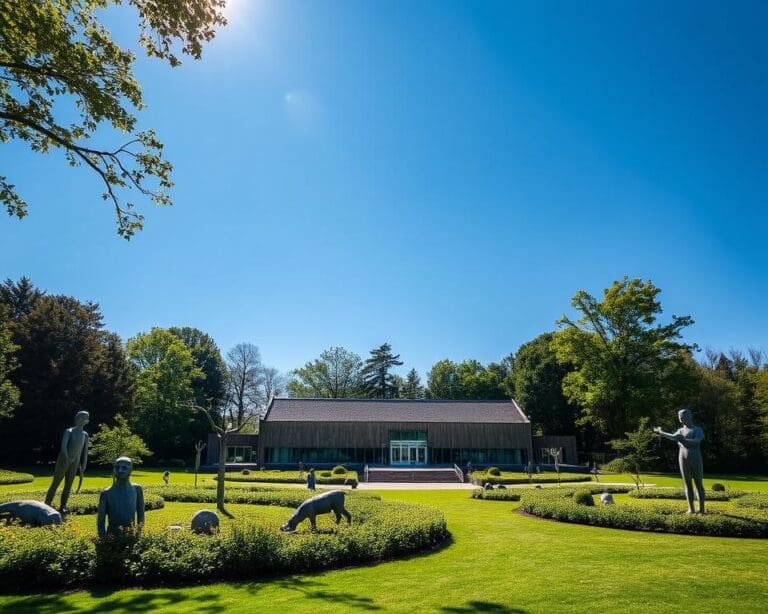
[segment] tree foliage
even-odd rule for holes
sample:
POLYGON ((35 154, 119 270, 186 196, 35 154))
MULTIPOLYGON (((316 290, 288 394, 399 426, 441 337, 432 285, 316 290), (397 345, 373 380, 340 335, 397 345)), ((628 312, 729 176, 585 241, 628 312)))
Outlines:
POLYGON ((566 435, 575 433, 576 406, 569 402, 563 392, 563 380, 570 371, 570 367, 558 361, 551 343, 554 333, 545 333, 520 346, 514 358, 514 364, 507 381, 508 390, 514 391, 514 397, 530 418, 533 430, 546 434, 559 434, 566 435))
POLYGON ((617 437, 628 424, 636 424, 641 416, 663 414, 677 406, 694 385, 684 364, 693 347, 679 341, 682 330, 694 322, 690 316, 673 316, 670 323, 658 325, 657 320, 662 311, 658 296, 661 290, 648 281, 625 278, 605 290, 601 301, 582 290, 573 297, 572 305, 581 316, 575 321, 565 315, 558 323, 561 327, 551 342, 559 362, 574 367, 563 379, 563 390, 568 400, 580 406, 582 423, 592 425, 609 437, 617 437))
POLYGON ((406 399, 420 399, 425 397, 425 390, 421 382, 420 376, 415 369, 411 369, 399 387, 400 391, 399 396, 406 399))
POLYGON ((508 375, 507 367, 502 363, 492 363, 487 367, 483 366, 478 360, 470 359, 458 363, 445 359, 434 364, 427 376, 428 381, 426 394, 428 398, 437 399, 476 400, 498 400, 510 398, 505 389, 505 381, 508 375))
POLYGON ((393 355, 390 344, 386 343, 370 351, 370 356, 365 362, 361 372, 364 393, 368 396, 374 398, 396 398, 400 392, 395 382, 393 373, 391 373, 392 368, 403 365, 399 355, 393 355))
POLYGON ((612 462, 612 467, 617 470, 633 473, 637 489, 641 484, 640 472, 649 469, 658 457, 658 438, 653 432, 650 426, 650 418, 646 416, 640 419, 636 431, 626 432, 624 438, 612 440, 609 444, 620 456, 612 462))
POLYGON ((111 465, 119 456, 127 456, 131 458, 134 464, 141 464, 143 458, 153 454, 140 436, 132 432, 127 420, 118 413, 115 417, 115 426, 111 427, 103 423, 99 425, 99 431, 92 436, 89 443, 89 456, 98 464, 111 465))
POLYGON ((179 337, 167 330, 156 327, 129 340, 127 344, 128 357, 138 370, 135 389, 137 414, 135 424, 136 430, 160 458, 186 455, 191 442, 195 441, 197 416, 190 408, 196 397, 195 382, 204 378, 206 374, 199 368, 192 352, 179 337))
POLYGON ((293 379, 288 383, 287 388, 291 396, 297 398, 353 398, 361 395, 362 389, 361 369, 363 364, 360 356, 341 347, 331 347, 321 353, 320 357, 293 371, 293 379))
MULTIPOLYGON (((163 146, 153 130, 136 131, 136 111, 144 106, 140 86, 133 73, 134 53, 114 41, 109 30, 99 21, 104 9, 121 0, 8 0, 0 4, 0 142, 23 140, 36 152, 62 151, 69 165, 83 165, 93 171, 103 184, 103 198, 114 207, 119 235, 129 238, 142 227, 144 216, 136 211, 132 202, 122 202, 119 192, 124 189, 134 190, 158 205, 172 204, 167 191, 172 187, 170 163, 162 157, 163 146), (94 135, 108 126, 121 133, 132 134, 125 143, 109 148, 94 144, 94 135)), ((138 13, 139 41, 149 56, 166 60, 172 67, 180 64, 181 54, 200 59, 204 42, 212 39, 216 27, 226 24, 222 11, 226 0, 126 0, 138 13)), ((10 215, 22 218, 27 214, 27 204, 5 176, 0 176, 0 200, 10 215)))
POLYGON ((71 425, 75 413, 83 408, 89 410, 94 420, 111 421, 116 413, 130 414, 133 408, 132 389, 132 370, 127 363, 119 338, 103 329, 102 317, 97 304, 79 301, 73 297, 48 295, 35 288, 29 280, 23 279, 17 283, 7 279, 0 288, 0 302, 11 315, 9 324, 13 343, 18 347, 15 356, 19 366, 8 375, 20 393, 21 404, 0 433, 0 450, 20 462, 45 461, 55 458, 63 429, 71 425))
POLYGON ((10 321, 7 315, 8 308, 0 303, 0 418, 9 417, 18 405, 20 397, 19 390, 10 378, 10 374, 19 366, 14 353, 20 348, 13 343, 10 321))

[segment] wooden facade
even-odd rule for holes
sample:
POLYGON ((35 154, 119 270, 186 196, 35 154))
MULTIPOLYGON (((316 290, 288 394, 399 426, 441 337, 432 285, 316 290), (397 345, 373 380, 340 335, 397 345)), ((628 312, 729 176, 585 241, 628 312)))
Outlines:
POLYGON ((562 454, 560 462, 563 464, 577 465, 578 461, 577 446, 575 436, 570 436, 547 435, 545 436, 535 436, 532 443, 534 460, 543 464, 550 464, 552 460, 542 456, 541 450, 548 448, 558 448, 562 449, 562 454))

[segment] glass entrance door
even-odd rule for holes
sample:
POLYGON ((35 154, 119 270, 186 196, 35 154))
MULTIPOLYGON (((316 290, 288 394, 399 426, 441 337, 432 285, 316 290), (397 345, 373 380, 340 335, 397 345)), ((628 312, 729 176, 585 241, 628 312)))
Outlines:
POLYGON ((427 441, 390 441, 390 457, 392 465, 424 465, 428 463, 427 445, 427 441))

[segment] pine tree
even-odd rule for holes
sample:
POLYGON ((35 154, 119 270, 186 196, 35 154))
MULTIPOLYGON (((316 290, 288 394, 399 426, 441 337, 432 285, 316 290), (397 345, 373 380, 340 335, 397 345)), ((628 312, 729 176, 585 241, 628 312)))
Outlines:
POLYGON ((420 381, 420 377, 415 369, 411 369, 408 373, 405 381, 400 391, 400 398, 417 399, 424 398, 425 394, 425 390, 420 381))
POLYGON ((366 361, 361 373, 363 380, 364 392, 371 398, 396 398, 398 394, 397 386, 394 380, 394 375, 390 373, 391 367, 400 366, 404 363, 399 360, 399 355, 392 355, 391 346, 387 343, 371 351, 371 357, 366 361))

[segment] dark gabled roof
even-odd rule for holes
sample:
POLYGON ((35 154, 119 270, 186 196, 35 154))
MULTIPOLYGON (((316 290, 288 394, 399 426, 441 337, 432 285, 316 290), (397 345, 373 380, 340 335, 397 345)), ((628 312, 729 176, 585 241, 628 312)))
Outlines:
POLYGON ((515 401, 459 401, 437 400, 375 399, 306 399, 274 398, 269 405, 264 420, 270 422, 406 422, 523 424, 530 422, 515 401))

